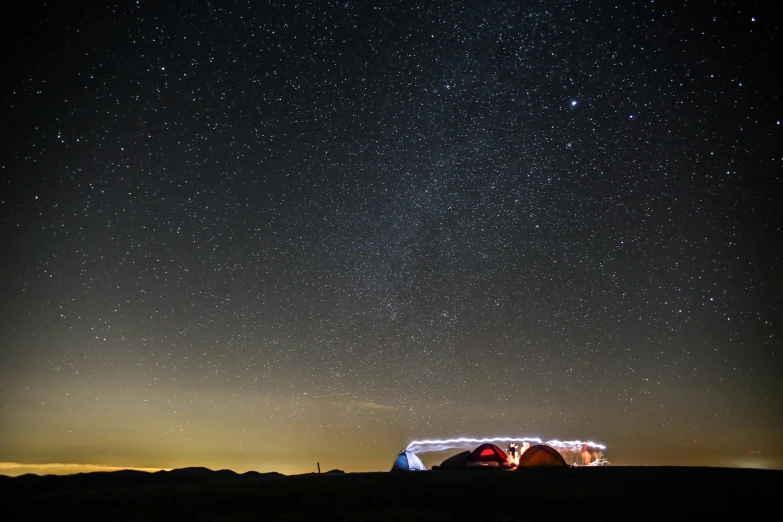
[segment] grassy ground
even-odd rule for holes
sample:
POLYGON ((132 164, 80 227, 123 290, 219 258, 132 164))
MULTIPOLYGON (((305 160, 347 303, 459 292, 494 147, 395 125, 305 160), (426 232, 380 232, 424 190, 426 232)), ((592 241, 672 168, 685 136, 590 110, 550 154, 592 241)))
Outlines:
POLYGON ((779 497, 783 490, 783 471, 700 468, 650 468, 608 467, 527 470, 522 472, 468 471, 401 473, 371 473, 223 479, 201 482, 147 485, 142 481, 104 487, 99 483, 69 482, 65 476, 43 483, 12 480, 0 481, 0 503, 7 520, 120 520, 124 521, 203 520, 239 521, 254 520, 349 520, 353 521, 430 520, 705 520, 758 519, 779 511, 779 497))

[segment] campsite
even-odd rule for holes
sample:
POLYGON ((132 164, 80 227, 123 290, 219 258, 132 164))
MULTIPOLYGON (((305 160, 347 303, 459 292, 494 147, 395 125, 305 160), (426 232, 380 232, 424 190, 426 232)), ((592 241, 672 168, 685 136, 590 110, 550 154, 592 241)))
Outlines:
POLYGON ((484 467, 463 471, 443 471, 312 474, 292 476, 251 474, 239 475, 229 471, 187 470, 160 473, 120 472, 65 476, 0 478, 0 501, 9 520, 85 520, 150 521, 193 520, 197 521, 302 520, 549 520, 717 520, 736 515, 740 521, 756 519, 774 510, 783 484, 783 471, 716 468, 661 467, 614 467, 589 467, 531 468, 519 473, 484 467))

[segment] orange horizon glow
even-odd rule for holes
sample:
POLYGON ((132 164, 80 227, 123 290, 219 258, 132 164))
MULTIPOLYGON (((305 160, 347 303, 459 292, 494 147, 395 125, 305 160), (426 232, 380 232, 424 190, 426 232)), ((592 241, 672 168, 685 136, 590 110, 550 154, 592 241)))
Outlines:
MULTIPOLYGON (((152 473, 190 467, 204 467, 213 470, 229 469, 237 473, 256 471, 261 473, 276 472, 286 475, 297 475, 317 472, 315 467, 300 463, 279 463, 275 470, 265 467, 220 465, 216 462, 196 462, 163 467, 83 463, 36 463, 0 462, 0 475, 15 477, 27 474, 46 475, 71 475, 80 473, 103 472, 110 472, 126 470, 134 470, 152 473)), ((729 459, 711 459, 706 462, 701 460, 693 461, 673 462, 666 460, 655 462, 645 459, 635 459, 631 461, 622 461, 614 466, 629 466, 650 467, 663 466, 737 468, 760 469, 783 469, 783 464, 773 457, 767 458, 751 452, 747 457, 737 457, 729 459)), ((323 472, 337 468, 347 472, 365 472, 388 471, 394 458, 390 457, 388 467, 375 459, 366 461, 366 466, 357 463, 347 466, 320 464, 323 472)), ((421 459, 427 462, 428 468, 442 460, 439 456, 436 462, 425 454, 421 459)))
POLYGON ((27 474, 48 475, 67 475, 80 473, 99 472, 106 472, 128 470, 132 470, 148 472, 168 471, 173 468, 142 467, 130 466, 118 466, 99 464, 57 463, 50 463, 38 464, 11 462, 0 462, 0 475, 13 476, 19 476, 27 474))

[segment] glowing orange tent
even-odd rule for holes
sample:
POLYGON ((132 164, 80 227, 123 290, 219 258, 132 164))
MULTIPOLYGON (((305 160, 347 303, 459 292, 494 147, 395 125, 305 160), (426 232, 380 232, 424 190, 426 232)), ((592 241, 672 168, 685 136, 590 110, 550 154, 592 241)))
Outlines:
POLYGON ((479 446, 470 454, 465 463, 465 468, 479 468, 483 467, 500 468, 509 468, 513 466, 508 460, 507 456, 500 448, 490 443, 486 443, 479 446))
POLYGON ((566 467, 567 464, 559 452, 550 446, 541 444, 532 446, 522 453, 519 460, 518 469, 529 467, 566 467))

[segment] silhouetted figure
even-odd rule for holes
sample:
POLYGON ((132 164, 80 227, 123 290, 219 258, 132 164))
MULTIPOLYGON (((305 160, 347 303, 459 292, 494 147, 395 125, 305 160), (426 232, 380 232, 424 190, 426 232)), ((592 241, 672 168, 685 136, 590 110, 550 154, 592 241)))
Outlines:
POLYGON ((513 442, 509 444, 507 451, 509 461, 513 464, 518 465, 519 457, 516 443, 513 442))

